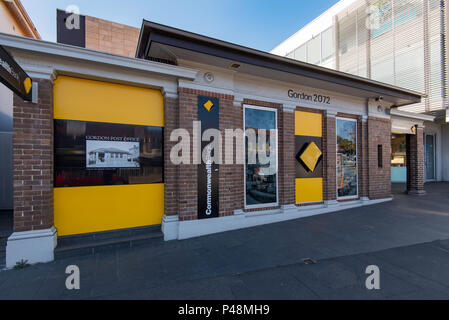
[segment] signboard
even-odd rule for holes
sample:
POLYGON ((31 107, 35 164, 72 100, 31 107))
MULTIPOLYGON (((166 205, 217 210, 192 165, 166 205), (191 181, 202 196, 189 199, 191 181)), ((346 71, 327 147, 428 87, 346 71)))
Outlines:
MULTIPOLYGON (((215 218, 219 217, 219 168, 217 164, 211 162, 210 157, 203 158, 198 168, 198 219, 202 219, 215 218)), ((204 132, 209 129, 219 129, 219 99, 200 96, 198 98, 198 119, 201 123, 201 138, 204 132)), ((201 142, 201 154, 210 145, 210 140, 205 142, 201 142)), ((206 153, 210 155, 210 152, 206 153)))
POLYGON ((412 125, 409 125, 401 123, 396 123, 393 119, 392 126, 392 130, 391 128, 392 133, 397 134, 406 134, 415 135, 416 133, 416 126, 412 125))
POLYGON ((7 51, 0 45, 0 81, 6 86, 14 92, 23 99, 27 101, 32 101, 32 80, 25 72, 15 61, 7 51))
MULTIPOLYGON (((122 139, 115 139, 107 141, 103 140, 86 140, 86 168, 90 169, 93 168, 140 168, 139 160, 140 158, 140 142, 136 137, 131 141, 122 138, 122 139)), ((116 138, 120 138, 122 137, 113 137, 116 138)))
POLYGON ((289 91, 288 89, 288 97, 294 99, 322 104, 326 104, 329 105, 333 102, 330 96, 328 96, 316 93, 308 94, 304 92, 295 91, 290 89, 289 91))

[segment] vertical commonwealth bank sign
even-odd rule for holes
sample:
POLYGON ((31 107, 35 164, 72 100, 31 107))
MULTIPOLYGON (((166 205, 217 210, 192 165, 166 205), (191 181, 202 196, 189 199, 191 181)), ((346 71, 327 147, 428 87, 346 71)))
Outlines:
MULTIPOLYGON (((210 146, 210 142, 206 141, 201 141, 201 155, 205 154, 198 168, 198 219, 206 219, 219 217, 219 169, 218 164, 212 162, 213 154, 211 154, 210 146)), ((201 123, 201 130, 200 137, 202 137, 204 132, 210 129, 219 129, 219 100, 215 98, 200 96, 198 98, 198 119, 201 123)))
POLYGON ((4 48, 0 45, 0 81, 24 100, 28 101, 32 101, 32 80, 4 48))

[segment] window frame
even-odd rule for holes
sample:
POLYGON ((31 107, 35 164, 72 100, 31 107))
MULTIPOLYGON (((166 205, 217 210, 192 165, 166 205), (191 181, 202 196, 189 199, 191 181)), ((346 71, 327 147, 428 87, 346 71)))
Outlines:
POLYGON ((359 198, 359 160, 358 139, 358 120, 356 119, 344 117, 336 117, 336 150, 335 148, 336 156, 336 192, 337 200, 354 200, 359 198), (337 166, 338 162, 337 152, 338 140, 338 120, 342 120, 354 122, 356 125, 356 142, 355 140, 356 148, 356 169, 357 177, 356 175, 357 183, 356 194, 357 195, 340 197, 338 193, 338 170, 337 166))
POLYGON ((243 139, 243 145, 244 163, 243 167, 244 181, 244 210, 259 209, 277 207, 279 206, 279 149, 278 118, 278 109, 276 108, 265 107, 253 105, 243 104, 243 132, 244 130, 243 139), (275 142, 276 150, 276 202, 264 204, 247 205, 246 198, 247 189, 246 188, 247 161, 246 144, 246 109, 250 109, 274 112, 275 116, 276 134, 276 144, 275 142))

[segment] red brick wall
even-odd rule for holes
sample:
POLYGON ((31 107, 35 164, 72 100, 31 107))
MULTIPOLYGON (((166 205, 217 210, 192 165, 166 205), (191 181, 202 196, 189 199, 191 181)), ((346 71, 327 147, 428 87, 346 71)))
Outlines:
MULTIPOLYGON (((187 130, 193 138, 193 121, 198 121, 198 95, 216 98, 220 99, 220 129, 224 135, 224 130, 229 124, 236 128, 236 126, 241 125, 243 113, 233 106, 234 96, 184 88, 179 88, 178 92, 179 96, 179 108, 178 121, 179 127, 187 130), (240 111, 241 117, 239 116, 240 111)), ((179 191, 178 195, 179 203, 179 220, 184 221, 197 219, 197 183, 198 165, 194 164, 187 165, 183 164, 178 166, 178 185, 179 191)), ((220 196, 219 199, 220 204, 219 211, 220 216, 232 215, 241 197, 241 191, 238 187, 237 177, 243 173, 243 169, 239 172, 238 166, 235 165, 231 166, 221 165, 219 175, 220 184, 219 189, 220 196)), ((193 163, 193 152, 197 151, 192 149, 191 156, 191 163, 193 163)))
POLYGON ((170 152, 172 148, 177 142, 170 142, 170 136, 173 130, 178 129, 178 98, 164 97, 164 184, 164 201, 165 215, 169 216, 178 215, 178 190, 177 177, 179 173, 178 171, 178 167, 170 161, 170 152))
POLYGON ((391 161, 390 157, 391 143, 391 121, 388 119, 369 117, 368 120, 368 160, 368 195, 371 200, 391 197, 391 161), (382 145, 383 151, 383 167, 378 169, 378 145, 382 145))
POLYGON ((27 103, 14 94, 13 112, 14 122, 13 152, 14 166, 13 170, 14 178, 14 231, 18 232, 51 228, 54 222, 53 211, 53 89, 51 81, 35 79, 39 86, 39 95, 38 104, 27 103))
POLYGON ((360 183, 359 188, 359 193, 360 197, 368 197, 369 192, 368 191, 369 168, 368 145, 368 126, 367 121, 362 121, 360 124, 360 131, 359 136, 361 137, 360 141, 359 156, 359 179, 360 183))
POLYGON ((296 174, 295 165, 296 167, 295 150, 295 123, 294 112, 283 112, 282 115, 283 122, 282 123, 283 150, 283 154, 279 158, 283 160, 280 163, 280 170, 279 174, 283 176, 284 185, 283 188, 283 194, 282 196, 283 200, 282 204, 287 205, 296 204, 296 185, 295 180, 296 174))
MULTIPOLYGON (((244 197, 243 194, 244 181, 243 177, 244 171, 244 166, 235 164, 231 165, 225 163, 224 153, 228 151, 224 150, 225 142, 223 139, 223 155, 222 153, 223 163, 219 169, 219 206, 220 216, 229 216, 234 214, 234 210, 241 209, 242 207, 244 197)), ((219 118, 220 131, 224 140, 226 129, 239 129, 243 130, 243 110, 242 106, 234 106, 234 97, 230 96, 225 96, 220 99, 220 120, 219 118)), ((239 141, 238 146, 236 141, 234 141, 233 146, 234 164, 236 158, 237 148, 243 148, 243 141, 239 141)))
POLYGON ((322 118, 324 119, 323 134, 323 162, 324 166, 323 171, 323 199, 326 201, 337 200, 336 181, 336 120, 335 116, 328 116, 327 114, 322 118))

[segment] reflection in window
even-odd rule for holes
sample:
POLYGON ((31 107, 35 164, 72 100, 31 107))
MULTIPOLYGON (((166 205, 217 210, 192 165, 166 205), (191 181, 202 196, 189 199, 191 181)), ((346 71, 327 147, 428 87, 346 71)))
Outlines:
POLYGON ((245 168, 246 179, 245 194, 245 207, 253 207, 267 206, 271 204, 276 205, 277 201, 277 165, 276 161, 277 145, 277 116, 276 111, 265 108, 253 107, 245 106, 245 130, 248 130, 246 135, 245 148, 246 165, 245 168), (257 130, 266 130, 266 155, 272 159, 274 158, 275 163, 262 164, 264 162, 257 150, 257 146, 254 142, 261 143, 260 139, 263 138, 263 134, 257 130), (275 168, 273 175, 266 172, 270 165, 275 168), (270 144, 274 141, 274 145, 270 144))
POLYGON ((346 119, 337 119, 337 182, 338 196, 339 198, 352 197, 358 197, 357 165, 357 121, 346 119))
POLYGON ((406 167, 406 135, 404 134, 394 134, 392 135, 391 146, 392 150, 391 155, 391 166, 394 167, 406 167))

